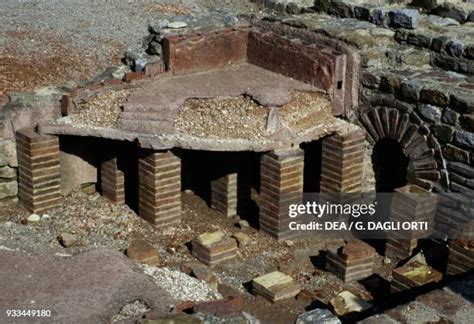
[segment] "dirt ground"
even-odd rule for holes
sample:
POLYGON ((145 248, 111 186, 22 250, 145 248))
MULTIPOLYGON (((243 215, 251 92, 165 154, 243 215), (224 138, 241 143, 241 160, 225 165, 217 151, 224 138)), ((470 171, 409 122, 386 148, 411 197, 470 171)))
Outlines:
POLYGON ((3 0, 0 9, 0 104, 6 101, 8 95, 13 92, 31 91, 41 86, 62 85, 72 81, 77 82, 89 79, 103 71, 108 66, 120 64, 126 49, 140 47, 147 32, 148 24, 156 19, 185 15, 198 16, 217 9, 224 9, 235 13, 256 11, 256 5, 246 1, 219 1, 209 0, 175 1, 164 0, 158 1, 104 1, 86 0, 82 1, 70 0, 3 0))

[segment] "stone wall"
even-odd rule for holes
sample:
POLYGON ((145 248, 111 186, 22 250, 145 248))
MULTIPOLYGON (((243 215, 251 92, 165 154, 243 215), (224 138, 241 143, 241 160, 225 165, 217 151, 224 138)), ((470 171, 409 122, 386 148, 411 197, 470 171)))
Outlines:
POLYGON ((2 108, 0 112, 0 202, 7 200, 16 199, 18 192, 18 187, 17 174, 18 166, 15 136, 15 132, 20 129, 30 127, 36 125, 39 121, 59 117, 60 113, 59 108, 59 98, 61 90, 50 87, 45 87, 30 93, 15 93, 11 94, 8 101, 2 108))
POLYGON ((17 175, 17 170, 18 164, 16 154, 16 146, 13 140, 4 139, 0 139, 0 201, 9 198, 16 197, 18 192, 17 175))
MULTIPOLYGON (((400 143, 404 152, 410 159, 408 171, 411 180, 429 190, 461 192, 473 191, 474 139, 474 84, 472 80, 474 61, 471 51, 474 46, 474 39, 469 31, 472 27, 468 19, 460 21, 453 13, 410 8, 403 4, 382 4, 364 1, 316 1, 312 8, 303 8, 297 12, 288 12, 289 4, 287 0, 283 16, 281 10, 277 15, 271 14, 266 20, 277 26, 284 25, 286 29, 334 41, 338 40, 356 48, 360 55, 361 79, 359 91, 360 101, 344 114, 351 121, 364 127, 367 131, 366 171, 370 168, 370 157, 373 147, 380 139, 388 137, 400 143)), ((365 172, 365 188, 370 190, 375 180, 370 172, 365 172)), ((457 4, 470 14, 474 8, 472 4, 457 4)))

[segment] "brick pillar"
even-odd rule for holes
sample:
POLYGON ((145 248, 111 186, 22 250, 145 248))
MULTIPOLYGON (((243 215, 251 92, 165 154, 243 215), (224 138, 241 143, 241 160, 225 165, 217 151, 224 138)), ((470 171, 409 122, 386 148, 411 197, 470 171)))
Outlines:
POLYGON ((238 194, 238 173, 231 173, 216 179, 211 182, 211 207, 215 209, 223 214, 228 217, 233 216, 237 214, 238 194))
POLYGON ((268 153, 262 156, 261 161, 261 187, 260 194, 261 200, 259 221, 261 230, 280 240, 292 238, 296 233, 289 230, 289 204, 302 203, 304 158, 304 151, 298 148, 297 149, 281 150, 268 153))
POLYGON ((336 134, 323 139, 322 144, 322 153, 321 172, 320 193, 356 193, 362 191, 362 182, 364 155, 365 146, 364 144, 365 134, 362 130, 358 129, 341 135, 336 134))
POLYGON ((102 195, 112 201, 118 203, 125 203, 125 184, 124 173, 118 169, 117 158, 111 158, 101 164, 101 183, 102 195))
POLYGON ((61 187, 59 138, 55 136, 40 135, 32 129, 23 129, 16 132, 17 153, 19 168, 19 199, 28 210, 33 213, 42 213, 50 209, 60 206, 62 204, 61 187))
POLYGON ((139 215, 146 220, 159 227, 176 224, 181 221, 181 160, 170 151, 144 151, 139 161, 139 215))
MULTIPOLYGON (((434 224, 434 218, 436 211, 438 198, 436 194, 430 192, 416 185, 410 184, 395 189, 390 208, 390 221, 399 223, 406 222, 426 222, 431 225, 434 224)), ((432 233, 432 227, 428 230, 424 231, 391 231, 387 233, 387 242, 385 251, 385 255, 391 258, 400 260, 410 257, 418 243, 418 239, 428 238, 432 233)))

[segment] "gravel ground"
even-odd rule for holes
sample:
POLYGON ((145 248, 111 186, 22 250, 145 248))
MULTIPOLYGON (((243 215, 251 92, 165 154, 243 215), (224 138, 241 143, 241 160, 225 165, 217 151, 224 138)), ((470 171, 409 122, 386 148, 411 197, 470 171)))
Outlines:
POLYGON ((121 108, 127 100, 129 93, 127 90, 120 90, 116 91, 108 91, 96 94, 90 97, 86 100, 75 105, 74 113, 69 116, 59 119, 57 123, 65 123, 69 124, 106 127, 114 127, 116 124, 122 110, 121 108))
POLYGON ((0 82, 0 103, 11 91, 29 91, 39 86, 62 83, 72 80, 77 81, 90 78, 102 71, 110 65, 119 64, 126 49, 140 47, 144 37, 148 35, 148 26, 150 22, 164 17, 169 18, 184 14, 200 17, 212 11, 229 11, 235 14, 245 12, 256 11, 256 6, 246 1, 237 1, 198 0, 188 1, 154 0, 30 0, 2 0, 0 7, 0 82))
POLYGON ((112 318, 112 323, 117 322, 135 317, 135 316, 144 314, 151 310, 151 308, 144 302, 140 300, 137 300, 127 304, 123 307, 119 313, 112 318))
POLYGON ((188 99, 180 110, 174 122, 174 127, 180 131, 200 137, 219 138, 243 138, 248 139, 259 138, 264 136, 269 109, 259 105, 249 97, 241 97, 234 97, 203 99, 188 99))
POLYGON ((167 292, 177 300, 186 301, 207 301, 222 298, 220 294, 204 282, 190 276, 182 272, 173 270, 166 268, 160 268, 144 265, 143 268, 145 273, 152 277, 157 285, 167 292))

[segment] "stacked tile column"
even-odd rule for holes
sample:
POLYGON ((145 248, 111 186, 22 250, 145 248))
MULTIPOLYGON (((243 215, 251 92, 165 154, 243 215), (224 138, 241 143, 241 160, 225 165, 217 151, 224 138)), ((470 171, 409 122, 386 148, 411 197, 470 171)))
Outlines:
POLYGON ((28 210, 33 213, 42 213, 48 210, 62 205, 61 187, 59 139, 55 136, 40 135, 32 129, 23 129, 16 132, 17 151, 19 170, 19 199, 28 210))
POLYGON ((280 240, 289 239, 298 233, 289 230, 290 217, 289 216, 289 205, 302 203, 303 185, 304 151, 298 148, 295 149, 281 150, 268 153, 262 156, 261 161, 261 187, 260 194, 261 200, 259 221, 261 230, 280 240))
POLYGON ((359 193, 362 189, 362 184, 363 168, 365 144, 364 145, 365 134, 361 129, 357 129, 343 134, 336 134, 323 139, 322 144, 322 156, 321 175, 320 190, 321 194, 359 193))
POLYGON ((211 186, 211 207, 216 210, 228 217, 233 216, 237 214, 238 194, 238 173, 232 173, 223 176, 219 178, 212 181, 211 186))
POLYGON ((156 226, 160 227, 178 224, 181 220, 181 162, 179 158, 170 151, 147 151, 142 152, 139 162, 139 215, 156 226))
POLYGON ((125 184, 124 173, 118 169, 117 158, 111 158, 101 164, 101 187, 103 196, 114 202, 119 203, 125 203, 125 184))

